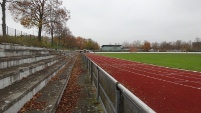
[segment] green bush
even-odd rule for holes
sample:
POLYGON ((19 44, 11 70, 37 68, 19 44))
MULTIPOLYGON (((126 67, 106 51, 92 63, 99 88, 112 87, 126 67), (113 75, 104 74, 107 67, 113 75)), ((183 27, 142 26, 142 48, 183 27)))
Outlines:
POLYGON ((42 47, 50 48, 59 49, 64 48, 60 46, 57 45, 59 44, 53 44, 53 45, 52 47, 50 40, 49 42, 48 38, 44 38, 43 37, 42 42, 39 42, 37 38, 38 37, 24 36, 15 36, 17 37, 13 36, 8 36, 5 38, 4 39, 1 35, 0 38, 0 43, 11 43, 16 44, 29 46, 42 47))

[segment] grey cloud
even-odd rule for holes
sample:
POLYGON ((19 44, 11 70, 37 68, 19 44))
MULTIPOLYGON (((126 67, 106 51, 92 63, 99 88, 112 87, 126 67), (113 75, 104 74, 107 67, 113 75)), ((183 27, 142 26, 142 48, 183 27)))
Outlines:
MULTIPOLYGON (((201 25, 201 6, 200 8, 201 0, 63 0, 63 4, 67 9, 71 11, 71 19, 67 23, 67 25, 75 36, 81 36, 85 38, 91 38, 101 44, 107 44, 111 43, 113 44, 117 43, 121 43, 125 41, 133 42, 135 40, 140 40, 142 41, 147 40, 152 42, 156 41, 160 42, 165 40, 169 41, 182 40, 186 41, 193 40, 197 37, 201 37, 201 31, 200 33, 201 25)), ((18 25, 14 24, 12 18, 8 16, 7 21, 9 25, 18 25)))

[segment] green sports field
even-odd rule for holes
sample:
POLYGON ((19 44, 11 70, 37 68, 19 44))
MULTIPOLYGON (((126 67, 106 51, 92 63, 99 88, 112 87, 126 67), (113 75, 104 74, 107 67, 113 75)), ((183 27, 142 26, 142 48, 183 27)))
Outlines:
POLYGON ((200 71, 201 73, 201 54, 185 53, 98 53, 101 55, 117 58, 118 58, 135 61, 152 64, 163 66, 171 67, 176 68, 189 70, 200 71))

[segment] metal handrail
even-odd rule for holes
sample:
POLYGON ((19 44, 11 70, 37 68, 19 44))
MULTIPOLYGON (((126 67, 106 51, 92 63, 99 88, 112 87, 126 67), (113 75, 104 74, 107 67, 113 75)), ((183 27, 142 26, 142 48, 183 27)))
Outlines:
POLYGON ((121 84, 118 84, 118 87, 122 92, 123 93, 129 97, 144 113, 157 113, 147 105, 136 96, 121 84))
MULTIPOLYGON (((99 71, 103 71, 101 72, 108 77, 115 85, 116 83, 116 88, 122 93, 126 95, 133 103, 135 103, 136 106, 140 109, 142 113, 157 113, 147 105, 141 100, 130 91, 115 79, 103 69, 99 66, 93 61, 91 59, 84 55, 88 60, 94 64, 94 66, 96 66, 99 71)), ((118 113, 118 108, 116 108, 117 110, 116 112, 118 113)), ((116 104, 118 104, 117 102, 116 104)))

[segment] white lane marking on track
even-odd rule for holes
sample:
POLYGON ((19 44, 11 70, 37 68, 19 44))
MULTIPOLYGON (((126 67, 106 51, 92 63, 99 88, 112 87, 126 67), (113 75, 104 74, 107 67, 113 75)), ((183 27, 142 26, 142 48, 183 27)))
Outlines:
MULTIPOLYGON (((197 89, 201 89, 201 87, 195 87, 190 85, 180 84, 182 83, 177 83, 175 82, 162 79, 161 79, 154 77, 149 76, 141 74, 138 73, 138 75, 144 76, 150 78, 162 81, 175 84, 183 86, 192 88, 197 89)), ((107 65, 118 69, 123 70, 122 68, 118 68, 114 66, 113 66, 110 64, 107 65)), ((191 82, 199 83, 201 82, 192 81, 191 82)), ((124 69, 124 71, 128 71, 129 73, 129 71, 124 69)), ((103 63, 103 60, 99 60, 102 61, 103 63)), ((134 73, 134 72, 130 72, 133 73, 134 73)), ((116 64, 117 64, 117 63, 116 62, 116 64)), ((137 73, 135 73, 135 74, 136 74, 137 73)))
MULTIPOLYGON (((166 82, 175 84, 183 86, 192 88, 196 89, 200 89, 200 87, 196 87, 189 85, 187 85, 180 83, 175 82, 162 79, 161 79, 154 77, 149 76, 141 74, 138 73, 138 75, 144 76, 150 78, 163 81, 166 82)), ((123 69, 115 67, 116 68, 122 70, 123 70, 123 69)), ((124 70, 124 71, 128 71, 129 72, 128 70, 124 70)), ((109 65, 112 67, 114 66, 109 65)), ((135 72, 130 72, 133 73, 135 72)), ((193 81, 192 80, 192 82, 193 82, 193 81)), ((195 81, 195 83, 196 83, 196 82, 195 81)))

